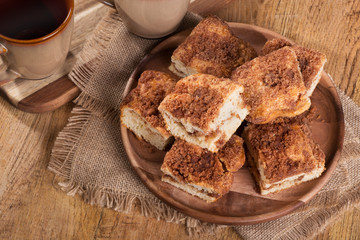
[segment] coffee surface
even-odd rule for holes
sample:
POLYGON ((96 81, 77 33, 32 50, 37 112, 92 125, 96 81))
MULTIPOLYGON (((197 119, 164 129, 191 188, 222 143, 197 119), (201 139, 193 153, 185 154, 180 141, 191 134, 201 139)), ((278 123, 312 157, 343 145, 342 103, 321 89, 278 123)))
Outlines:
POLYGON ((66 18, 67 12, 65 1, 57 0, 0 0, 0 34, 12 38, 22 40, 36 39, 44 36, 52 32, 58 28, 66 18))

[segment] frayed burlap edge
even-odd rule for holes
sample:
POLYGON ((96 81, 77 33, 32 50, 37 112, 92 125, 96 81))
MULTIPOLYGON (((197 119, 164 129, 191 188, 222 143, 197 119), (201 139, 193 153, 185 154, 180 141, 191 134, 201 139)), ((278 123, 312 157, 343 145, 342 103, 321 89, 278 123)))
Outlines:
POLYGON ((91 117, 91 112, 77 105, 70 114, 72 114, 67 125, 59 134, 56 140, 52 151, 48 169, 55 174, 54 181, 54 186, 72 196, 79 194, 86 203, 93 205, 110 208, 116 211, 127 213, 131 212, 136 204, 139 204, 141 214, 146 217, 151 217, 168 222, 185 225, 187 232, 190 236, 204 234, 214 234, 219 226, 214 224, 204 223, 196 219, 186 216, 170 207, 154 196, 150 198, 104 188, 100 188, 94 185, 74 181, 71 177, 71 167, 75 154, 76 150, 84 130, 91 117))
POLYGON ((82 90, 78 97, 72 101, 94 113, 98 113, 107 120, 115 124, 119 121, 118 117, 119 113, 110 108, 103 102, 90 96, 83 91, 86 86, 104 58, 104 53, 108 46, 115 32, 114 30, 121 21, 121 18, 115 10, 109 10, 108 14, 99 22, 94 31, 93 34, 84 45, 82 53, 79 55, 75 66, 69 74, 69 78, 82 90))
POLYGON ((99 66, 102 61, 103 55, 111 40, 117 25, 122 21, 120 17, 115 10, 109 10, 108 14, 98 23, 91 37, 87 41, 84 45, 83 49, 86 49, 86 51, 83 50, 81 54, 77 57, 77 61, 75 66, 69 74, 69 78, 82 90, 83 90, 93 74, 99 66))
POLYGON ((141 215, 148 217, 152 217, 158 220, 162 220, 176 224, 185 224, 187 233, 191 236, 203 234, 214 234, 218 227, 217 225, 202 222, 196 219, 186 216, 163 203, 162 201, 156 198, 147 198, 145 197, 114 190, 101 188, 92 185, 77 183, 71 180, 59 182, 60 188, 70 196, 77 194, 81 196, 85 203, 102 207, 110 208, 123 213, 128 213, 134 210, 134 206, 138 204, 141 215))
POLYGON ((79 140, 82 135, 82 131, 84 130, 86 125, 90 119, 91 113, 87 110, 83 108, 79 107, 75 107, 72 111, 68 123, 65 128, 61 131, 57 137, 53 147, 48 167, 48 169, 55 173, 58 176, 64 177, 70 180, 71 166, 75 151, 78 145, 79 140))
POLYGON ((343 193, 341 199, 337 205, 329 208, 325 208, 317 210, 316 212, 307 218, 299 225, 293 226, 291 230, 286 229, 287 233, 279 233, 278 236, 273 236, 273 239, 289 240, 292 239, 308 239, 316 237, 319 232, 323 232, 329 225, 335 222, 341 215, 355 207, 360 207, 360 184, 357 185, 349 189, 343 193))
POLYGON ((93 113, 98 115, 110 122, 110 123, 118 125, 119 121, 120 111, 118 111, 110 107, 102 101, 94 98, 90 96, 84 92, 81 92, 79 96, 73 102, 89 110, 93 113))

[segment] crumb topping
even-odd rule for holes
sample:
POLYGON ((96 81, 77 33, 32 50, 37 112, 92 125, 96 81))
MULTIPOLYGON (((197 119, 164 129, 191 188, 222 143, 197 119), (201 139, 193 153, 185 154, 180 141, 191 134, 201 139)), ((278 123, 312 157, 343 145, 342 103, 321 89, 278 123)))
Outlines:
POLYGON ((266 55, 258 57, 237 68, 233 73, 232 80, 244 86, 244 97, 245 103, 251 107, 250 113, 247 119, 254 123, 265 123, 274 120, 271 118, 277 115, 270 115, 276 111, 280 112, 296 111, 301 102, 309 101, 305 97, 306 89, 303 82, 295 52, 289 47, 285 47, 266 55))
POLYGON ((171 92, 175 85, 175 80, 171 78, 168 74, 161 72, 157 71, 147 70, 142 73, 138 81, 137 87, 130 92, 124 99, 122 103, 122 106, 126 105, 136 110, 143 117, 154 127, 158 127, 166 129, 164 120, 162 116, 158 110, 158 107, 163 99, 171 92))
POLYGON ((276 123, 271 123, 259 125, 250 124, 245 128, 244 137, 251 156, 256 159, 256 161, 260 163, 264 170, 264 174, 269 181, 273 183, 297 174, 309 172, 320 166, 325 164, 325 155, 318 145, 312 140, 307 125, 304 123, 303 118, 283 118, 282 120, 276 123))
POLYGON ((260 54, 261 56, 266 55, 272 52, 280 49, 286 46, 292 46, 293 44, 288 41, 284 39, 279 38, 275 38, 275 39, 268 40, 265 44, 260 52, 260 54))
POLYGON ((174 117, 180 119, 184 119, 193 125, 205 130, 207 129, 211 121, 217 117, 220 109, 226 100, 227 96, 235 90, 241 87, 234 83, 230 79, 222 78, 218 78, 211 75, 203 74, 195 74, 178 81, 172 93, 167 96, 161 104, 160 108, 165 109, 174 117))
POLYGON ((317 51, 300 46, 295 46, 291 48, 293 48, 297 56, 297 61, 298 59, 301 71, 301 72, 303 76, 305 86, 308 90, 310 88, 312 84, 314 79, 321 68, 325 63, 326 59, 325 55, 317 51))
MULTIPOLYGON (((231 172, 228 171, 221 163, 219 155, 197 146, 180 139, 176 139, 176 140, 169 152, 165 156, 162 168, 165 166, 176 178, 178 180, 187 183, 192 183, 196 184, 201 183, 210 187, 216 192, 222 195, 228 192, 231 186, 233 177, 231 172)), ((234 144, 231 148, 243 147, 234 144)), ((236 150, 232 148, 231 152, 236 152, 236 150)), ((227 149, 230 149, 229 145, 227 149)))
POLYGON ((232 70, 257 56, 256 52, 249 44, 233 35, 228 25, 220 19, 216 17, 208 17, 199 23, 183 43, 174 51, 173 56, 176 59, 181 61, 186 66, 194 68, 200 73, 205 73, 220 77, 230 77, 232 70))
POLYGON ((293 45, 288 40, 280 39, 276 39, 268 40, 265 44, 261 51, 261 55, 265 55, 282 48, 286 46, 292 46, 293 51, 294 50, 297 57, 305 86, 308 90, 312 84, 314 79, 321 68, 325 64, 326 60, 326 56, 323 54, 317 51, 297 45, 293 45))
POLYGON ((243 142, 244 142, 242 138, 236 135, 233 135, 225 145, 224 147, 219 150, 218 154, 220 161, 222 161, 225 165, 226 169, 231 172, 235 172, 237 171, 244 165, 245 161, 245 152, 243 146, 243 142))

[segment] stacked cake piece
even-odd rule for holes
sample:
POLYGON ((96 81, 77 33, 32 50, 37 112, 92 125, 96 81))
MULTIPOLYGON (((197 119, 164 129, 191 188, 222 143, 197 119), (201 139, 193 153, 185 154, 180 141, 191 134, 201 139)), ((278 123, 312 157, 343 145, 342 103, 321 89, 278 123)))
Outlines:
POLYGON ((243 87, 226 78, 219 78, 206 74, 195 74, 184 78, 178 81, 172 93, 167 96, 159 106, 159 110, 162 114, 168 127, 168 129, 174 136, 213 152, 217 152, 226 143, 241 124, 248 113, 248 110, 242 98, 243 87))
POLYGON ((242 139, 234 134, 248 113, 248 110, 243 101, 241 96, 243 88, 229 79, 221 78, 206 74, 196 74, 184 78, 178 81, 172 93, 165 97, 158 109, 162 113, 168 129, 176 138, 174 145, 166 155, 161 169, 164 174, 162 180, 209 202, 215 201, 230 190, 233 179, 232 172, 236 172, 245 163, 245 157, 242 139))

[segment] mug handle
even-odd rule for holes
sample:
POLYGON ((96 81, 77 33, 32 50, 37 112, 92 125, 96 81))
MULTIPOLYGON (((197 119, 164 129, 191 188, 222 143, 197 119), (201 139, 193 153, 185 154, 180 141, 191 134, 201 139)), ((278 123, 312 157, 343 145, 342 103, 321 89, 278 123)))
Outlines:
POLYGON ((0 63, 0 82, 5 81, 9 81, 14 80, 20 77, 22 76, 18 73, 8 68, 7 64, 5 62, 6 62, 6 58, 5 57, 8 51, 8 50, 5 46, 0 43, 0 57, 2 57, 2 63, 0 63), (5 61, 4 60, 5 58, 5 61))
POLYGON ((100 2, 107 6, 111 7, 115 9, 116 9, 116 7, 114 1, 115 0, 98 0, 98 2, 100 2))

